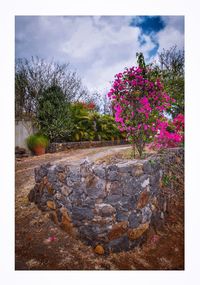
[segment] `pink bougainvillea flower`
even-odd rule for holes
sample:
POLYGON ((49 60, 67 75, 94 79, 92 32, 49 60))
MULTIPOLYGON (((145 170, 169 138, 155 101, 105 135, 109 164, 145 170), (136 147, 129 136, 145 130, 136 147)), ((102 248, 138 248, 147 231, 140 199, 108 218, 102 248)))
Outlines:
POLYGON ((172 121, 168 120, 165 115, 166 111, 171 108, 171 104, 175 102, 165 91, 162 83, 159 78, 149 79, 154 77, 148 77, 148 72, 152 71, 147 68, 145 72, 147 76, 144 77, 143 69, 139 67, 130 67, 132 68, 127 68, 122 72, 116 74, 114 83, 108 95, 108 96, 112 101, 112 103, 115 120, 118 125, 119 130, 127 133, 127 138, 133 141, 136 145, 148 143, 151 141, 151 145, 158 147, 175 146, 183 142, 184 122, 184 116, 180 114, 172 121))

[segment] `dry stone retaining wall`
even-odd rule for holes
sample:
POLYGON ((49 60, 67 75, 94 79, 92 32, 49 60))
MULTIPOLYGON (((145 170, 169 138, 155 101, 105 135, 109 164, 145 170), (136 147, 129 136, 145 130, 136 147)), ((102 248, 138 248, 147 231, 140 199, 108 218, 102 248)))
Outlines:
POLYGON ((100 147, 105 146, 120 145, 127 144, 129 143, 125 140, 116 140, 112 141, 85 141, 75 142, 51 143, 48 148, 47 151, 47 152, 52 153, 63 151, 71 149, 87 148, 94 147, 100 147))
POLYGON ((92 245, 98 253, 111 252, 117 252, 123 250, 128 250, 138 245, 144 241, 147 231, 152 223, 158 225, 162 222, 165 216, 167 199, 162 192, 162 181, 165 171, 165 166, 168 167, 172 164, 179 163, 183 168, 183 149, 178 148, 168 150, 164 154, 152 156, 144 160, 129 160, 109 165, 103 164, 99 165, 92 163, 84 162, 79 165, 70 165, 58 164, 56 165, 46 164, 35 170, 35 186, 31 191, 29 195, 29 200, 36 203, 42 211, 48 211, 55 222, 69 233, 81 239, 89 245, 92 245))

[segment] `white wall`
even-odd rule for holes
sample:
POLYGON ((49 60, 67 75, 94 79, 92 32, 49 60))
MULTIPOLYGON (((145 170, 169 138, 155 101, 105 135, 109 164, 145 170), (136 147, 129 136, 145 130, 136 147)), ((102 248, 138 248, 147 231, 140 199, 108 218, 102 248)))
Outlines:
POLYGON ((26 143, 26 138, 30 135, 36 132, 36 130, 33 126, 32 122, 31 121, 27 121, 24 120, 20 121, 16 121, 15 124, 15 146, 16 146, 22 147, 28 149, 26 143))

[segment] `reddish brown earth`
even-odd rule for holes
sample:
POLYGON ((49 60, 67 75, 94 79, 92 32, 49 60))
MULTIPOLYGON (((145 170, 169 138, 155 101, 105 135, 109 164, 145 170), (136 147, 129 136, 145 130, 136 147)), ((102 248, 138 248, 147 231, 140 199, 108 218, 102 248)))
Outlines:
POLYGON ((184 269, 184 229, 183 225, 184 219, 184 204, 183 183, 177 184, 178 199, 174 195, 169 205, 170 211, 163 227, 158 230, 151 228, 148 232, 146 243, 141 247, 127 252, 113 253, 106 256, 96 254, 91 247, 87 246, 80 241, 73 238, 63 231, 50 220, 47 213, 44 213, 38 210, 37 206, 29 202, 27 196, 34 184, 34 168, 44 163, 50 162, 54 162, 58 160, 77 161, 86 157, 90 160, 101 158, 108 155, 115 155, 127 146, 122 147, 121 146, 90 149, 76 150, 53 154, 46 154, 41 156, 22 159, 16 161, 16 201, 15 220, 16 224, 15 228, 16 270, 137 270, 168 269, 177 270, 184 269))

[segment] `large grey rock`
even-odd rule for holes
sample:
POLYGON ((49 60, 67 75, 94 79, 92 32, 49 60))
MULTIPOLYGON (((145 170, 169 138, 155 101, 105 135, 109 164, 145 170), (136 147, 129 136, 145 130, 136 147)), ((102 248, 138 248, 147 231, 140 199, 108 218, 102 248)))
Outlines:
POLYGON ((154 186, 158 185, 161 175, 159 174, 161 174, 159 170, 158 172, 155 173, 155 175, 151 175, 150 178, 150 185, 154 187, 154 186))
POLYGON ((130 215, 128 219, 129 223, 129 227, 132 228, 137 228, 140 224, 142 221, 142 215, 140 211, 134 210, 133 210, 130 215))
POLYGON ((103 217, 108 217, 113 215, 116 211, 116 209, 112 206, 108 204, 103 203, 101 204, 96 204, 95 207, 96 210, 98 215, 101 215, 103 217))
POLYGON ((113 164, 111 165, 110 165, 107 167, 108 171, 118 171, 118 166, 114 164, 113 164))
POLYGON ((97 166, 93 167, 93 171, 95 175, 96 175, 100 178, 105 179, 106 177, 106 172, 105 168, 101 165, 99 166, 97 166))
POLYGON ((74 166, 69 166, 71 167, 67 167, 66 172, 68 180, 68 181, 72 181, 70 182, 75 183, 80 182, 81 178, 81 176, 80 167, 74 166))
POLYGON ((73 189, 72 193, 69 195, 69 198, 72 203, 79 199, 82 199, 83 195, 82 197, 83 193, 83 190, 80 186, 79 188, 73 189))
POLYGON ((82 201, 82 205, 83 207, 94 208, 95 207, 95 203, 94 199, 92 199, 88 197, 82 201))
POLYGON ((149 205, 147 205, 147 206, 141 209, 142 221, 142 223, 150 222, 152 214, 152 211, 149 205))
POLYGON ((72 213, 72 218, 73 220, 77 220, 81 221, 86 219, 88 220, 92 220, 94 216, 94 215, 92 210, 88 208, 74 207, 73 206, 72 213))
POLYGON ((65 166, 61 165, 57 165, 55 169, 56 172, 60 173, 60 172, 64 173, 65 171, 65 166))
POLYGON ((57 166, 51 166, 48 170, 47 177, 48 181, 52 184, 55 182, 57 182, 57 174, 55 170, 55 167, 57 166))
POLYGON ((36 183, 40 182, 42 179, 42 178, 46 176, 48 172, 47 166, 45 165, 42 166, 38 168, 35 168, 34 173, 35 171, 35 179, 36 183))
POLYGON ((145 161, 143 165, 144 172, 147 174, 153 174, 159 170, 160 168, 160 163, 158 159, 159 158, 152 157, 152 158, 145 161))
POLYGON ((114 205, 118 204, 120 202, 121 196, 119 195, 108 195, 106 199, 105 198, 105 203, 110 203, 108 204, 114 205))
POLYGON ((123 163, 118 163, 117 166, 119 173, 131 173, 133 168, 134 163, 132 161, 128 161, 123 163))
POLYGON ((122 183, 118 181, 112 181, 114 182, 110 182, 109 193, 109 195, 122 195, 123 189, 123 183, 122 183))
POLYGON ((116 221, 119 222, 128 221, 129 213, 130 212, 126 212, 121 210, 117 210, 116 217, 116 221))
POLYGON ((137 199, 137 196, 122 196, 120 200, 119 201, 118 205, 116 205, 116 208, 119 210, 126 211, 126 212, 131 210, 135 207, 137 199))
POLYGON ((107 246, 110 251, 113 252, 118 252, 123 251, 125 250, 126 252, 129 248, 129 240, 127 236, 122 236, 124 237, 121 237, 117 239, 115 239, 109 242, 107 246))
POLYGON ((85 193, 92 199, 103 198, 106 196, 105 187, 106 189, 106 184, 105 180, 99 178, 95 176, 91 176, 91 179, 87 180, 85 186, 85 193))
POLYGON ((125 182, 123 186, 123 194, 127 196, 133 196, 141 191, 142 187, 140 181, 136 180, 138 179, 132 178, 126 181, 125 182))
POLYGON ((108 180, 113 181, 119 181, 120 180, 120 176, 118 172, 116 171, 108 171, 108 175, 107 176, 108 180))
POLYGON ((83 225, 79 227, 79 232, 80 236, 82 239, 87 241, 89 245, 93 245, 98 237, 99 232, 99 228, 98 226, 90 225, 83 225))

